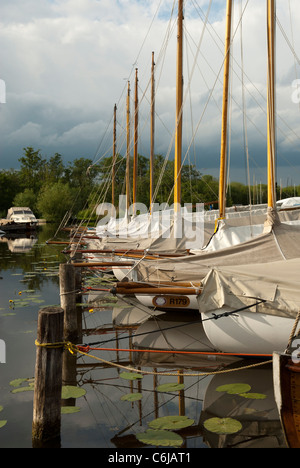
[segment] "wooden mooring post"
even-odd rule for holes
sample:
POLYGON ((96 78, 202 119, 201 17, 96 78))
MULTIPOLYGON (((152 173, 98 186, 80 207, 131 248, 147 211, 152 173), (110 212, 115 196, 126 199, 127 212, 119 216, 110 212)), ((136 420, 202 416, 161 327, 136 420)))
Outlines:
POLYGON ((76 303, 76 286, 79 287, 76 285, 75 266, 71 263, 59 264, 60 295, 60 302, 61 306, 64 311, 64 337, 66 341, 71 341, 72 343, 76 343, 78 339, 79 332, 78 327, 78 321, 76 303))
POLYGON ((63 344, 63 337, 64 333, 63 329, 64 315, 63 309, 59 307, 45 307, 39 310, 37 335, 36 346, 37 344, 36 355, 35 379, 33 411, 32 434, 33 447, 38 447, 49 441, 60 441, 61 415, 62 370, 63 344))

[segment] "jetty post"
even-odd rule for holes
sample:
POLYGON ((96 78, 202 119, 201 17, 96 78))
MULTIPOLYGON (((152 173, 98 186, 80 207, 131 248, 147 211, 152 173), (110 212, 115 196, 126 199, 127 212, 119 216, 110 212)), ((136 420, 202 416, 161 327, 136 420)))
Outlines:
POLYGON ((33 410, 32 435, 33 446, 37 447, 49 441, 60 440, 61 418, 62 367, 64 324, 64 312, 62 308, 49 306, 40 309, 38 317, 38 324, 36 346, 35 380, 33 410))
MULTIPOLYGON (((74 272, 75 276, 75 289, 76 291, 75 296, 75 300, 76 304, 81 304, 82 300, 82 292, 81 290, 82 284, 83 268, 76 267, 74 272)), ((70 259, 72 264, 82 261, 82 252, 78 250, 78 244, 72 244, 71 246, 70 259)), ((79 342, 82 342, 82 310, 81 306, 76 305, 77 325, 78 334, 78 338, 79 342)))
POLYGON ((64 339, 73 343, 76 343, 78 338, 78 323, 76 305, 76 287, 75 268, 72 263, 64 263, 59 265, 60 296, 60 303, 61 307, 64 311, 64 339))

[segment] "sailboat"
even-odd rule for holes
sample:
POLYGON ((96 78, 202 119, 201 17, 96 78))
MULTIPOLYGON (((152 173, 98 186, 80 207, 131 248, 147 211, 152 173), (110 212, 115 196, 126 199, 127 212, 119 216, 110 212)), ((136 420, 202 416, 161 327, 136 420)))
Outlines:
MULTIPOLYGON (((244 242, 214 251, 205 251, 188 257, 169 260, 165 259, 158 262, 142 261, 133 269, 135 282, 151 285, 169 282, 170 294, 172 290, 171 283, 175 287, 185 280, 196 293, 199 311, 203 320, 204 329, 211 343, 218 349, 225 352, 267 354, 271 356, 273 351, 284 349, 294 324, 300 306, 298 273, 300 265, 300 226, 281 223, 276 208, 275 181, 275 58, 275 0, 267 0, 268 36, 268 208, 263 233, 244 242), (193 287, 193 282, 200 282, 201 286, 193 287)), ((227 5, 228 19, 232 1, 228 0, 227 5)), ((221 215, 222 211, 222 190, 220 190, 221 215)))
MULTIPOLYGON (((266 208, 261 206, 257 211, 252 206, 250 212, 251 220, 249 225, 248 217, 239 215, 249 214, 245 209, 242 213, 231 212, 225 208, 226 202, 226 163, 228 104, 229 72, 231 39, 231 29, 232 3, 228 1, 227 12, 227 24, 225 48, 222 128, 220 168, 220 197, 218 214, 194 213, 187 213, 180 207, 181 197, 182 122, 183 106, 182 36, 183 24, 183 0, 178 0, 177 37, 177 61, 175 147, 174 200, 174 210, 154 212, 151 208, 149 213, 129 218, 127 212, 122 220, 111 219, 107 225, 97 227, 96 231, 99 239, 93 240, 89 239, 87 252, 92 251, 95 259, 99 255, 101 260, 109 254, 109 261, 113 258, 117 264, 113 267, 113 271, 118 280, 127 279, 135 279, 134 267, 121 264, 123 260, 128 261, 128 257, 138 265, 146 260, 154 260, 204 254, 212 250, 217 250, 240 243, 263 233, 266 208), (213 234, 214 228, 217 217, 217 226, 213 234), (178 226, 181 234, 177 236, 178 226), (184 228, 181 224, 184 217, 184 228)), ((129 156, 130 134, 129 117, 130 113, 129 102, 130 90, 128 82, 127 105, 127 142, 126 157, 127 161, 126 180, 126 209, 129 204, 129 156)), ((136 120, 138 112, 137 95, 136 90, 135 97, 134 164, 136 168, 137 150, 137 129, 136 120)), ((153 140, 153 118, 154 92, 152 92, 151 101, 151 140, 153 140)), ((153 143, 151 147, 150 174, 153 174, 153 143)), ((150 179, 150 200, 153 201, 153 175, 150 179)), ((133 186, 133 200, 136 201, 136 177, 134 177, 133 186)), ((154 58, 152 54, 152 90, 154 78, 154 58)), ((285 213, 280 212, 279 217, 283 220, 288 219, 285 213)), ((299 215, 293 213, 293 218, 298 220, 299 215)), ((114 131, 114 155, 115 153, 115 129, 114 131)), ((135 88, 137 90, 137 74, 135 88)))

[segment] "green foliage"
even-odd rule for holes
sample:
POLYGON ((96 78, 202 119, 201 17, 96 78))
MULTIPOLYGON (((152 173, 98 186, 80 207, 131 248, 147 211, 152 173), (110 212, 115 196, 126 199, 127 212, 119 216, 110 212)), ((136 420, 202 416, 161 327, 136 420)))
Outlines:
POLYGON ((6 217, 8 209, 13 205, 12 201, 19 191, 21 191, 20 173, 12 169, 10 170, 4 170, 0 171, 0 186, 1 190, 0 205, 0 217, 6 217))
POLYGON ((238 394, 248 392, 251 388, 251 386, 247 384, 243 383, 236 383, 232 384, 228 384, 220 386, 216 389, 216 391, 221 392, 226 392, 229 394, 238 394))
POLYGON ((121 398, 122 401, 127 401, 131 402, 138 401, 142 399, 142 394, 137 392, 138 393, 131 393, 123 395, 121 398))
POLYGON ((65 184, 62 182, 58 182, 51 185, 44 186, 40 192, 38 201, 37 202, 37 208, 44 218, 45 218, 49 221, 53 221, 57 220, 62 219, 66 212, 72 208, 75 197, 75 189, 70 188, 69 184, 65 184))
MULTIPOLYGON (((75 159, 65 167, 61 154, 56 153, 48 158, 42 157, 40 149, 36 150, 28 146, 19 160, 20 164, 20 170, 0 170, 0 186, 1 190, 0 205, 0 217, 6 217, 8 209, 12 206, 29 206, 38 217, 59 221, 72 206, 72 216, 91 220, 94 224, 96 220, 96 210, 99 194, 101 194, 101 201, 112 202, 112 156, 103 158, 97 165, 93 165, 92 160, 84 157, 75 159)), ((181 195, 182 203, 203 203, 217 207, 219 187, 218 180, 210 175, 202 175, 195 166, 187 164, 182 167, 181 176, 181 195)), ((166 161, 163 155, 154 155, 154 182, 155 202, 159 204, 168 203, 170 207, 173 203, 174 169, 174 161, 166 161)), ((262 184, 249 187, 238 182, 231 182, 227 190, 227 206, 243 204, 267 203, 267 187, 262 184)), ((149 207, 150 177, 150 170, 149 159, 139 154, 138 160, 137 201, 149 207)), ((119 196, 126 193, 126 158, 119 154, 116 156, 115 173, 115 205, 118 206, 119 196)), ((277 199, 300 195, 300 186, 277 189, 277 199)), ((132 198, 133 174, 133 158, 130 157, 130 185, 132 198)))
POLYGON ((176 433, 170 431, 162 430, 157 430, 147 429, 145 432, 136 434, 136 438, 141 442, 148 445, 168 447, 179 447, 183 444, 183 440, 181 436, 176 433))
POLYGON ((19 206, 30 207, 33 212, 36 216, 38 215, 37 210, 37 199, 36 195, 33 190, 34 189, 26 188, 24 191, 17 193, 13 200, 12 206, 19 206))
POLYGON ((216 389, 216 391, 221 392, 225 392, 230 395, 238 395, 241 397, 249 399, 258 399, 256 400, 268 398, 265 394, 255 393, 250 393, 248 392, 252 389, 250 385, 245 383, 235 383, 231 384, 227 384, 220 386, 216 389))
POLYGON ((40 149, 36 151, 31 147, 26 147, 28 148, 24 148, 24 156, 20 157, 19 161, 21 164, 20 174, 21 182, 23 189, 30 188, 36 193, 41 188, 44 178, 46 160, 43 159, 40 153, 40 149))
POLYGON ((62 386, 62 399, 77 398, 79 398, 85 395, 86 394, 86 390, 82 388, 80 388, 76 386, 71 386, 65 385, 67 386, 62 386))
POLYGON ((163 384, 157 387, 157 391, 164 392, 170 392, 183 390, 185 387, 185 385, 183 384, 178 383, 174 382, 176 383, 169 383, 163 384))
POLYGON ((170 416, 168 416, 160 417, 154 420, 149 422, 148 424, 151 429, 162 430, 177 430, 185 428, 190 426, 194 424, 195 421, 191 419, 186 416, 174 415, 170 416))
POLYGON ((216 418, 211 418, 205 421, 204 424, 205 429, 206 429, 211 432, 221 435, 226 435, 233 434, 240 431, 242 429, 242 425, 238 420, 230 418, 222 418, 214 417, 216 418))
POLYGON ((123 372, 120 374, 120 378, 122 378, 126 380, 132 380, 141 379, 144 377, 140 374, 129 372, 123 372))

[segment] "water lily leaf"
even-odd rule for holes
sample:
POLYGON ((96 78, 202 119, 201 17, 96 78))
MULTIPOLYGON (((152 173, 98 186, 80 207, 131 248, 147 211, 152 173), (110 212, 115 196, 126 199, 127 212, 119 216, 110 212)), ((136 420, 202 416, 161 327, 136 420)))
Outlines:
POLYGON ((29 380, 26 378, 18 378, 20 379, 15 379, 10 382, 9 385, 15 387, 19 387, 23 382, 27 382, 29 380))
POLYGON ((14 388, 16 389, 12 390, 12 393, 19 393, 23 392, 30 391, 34 390, 33 386, 26 386, 28 387, 24 387, 14 388))
POLYGON ((126 380, 132 380, 141 379, 144 377, 140 374, 129 372, 122 372, 120 375, 120 377, 126 380))
POLYGON ((62 386, 62 399, 75 398, 79 398, 85 395, 86 394, 86 390, 82 388, 80 388, 76 386, 62 386))
POLYGON ((3 409, 3 406, 0 406, 0 413, 3 409))
POLYGON ((15 300, 15 308, 20 308, 29 306, 29 302, 25 301, 19 301, 15 300))
POLYGON ((179 384, 175 382, 173 383, 168 383, 160 385, 156 388, 156 390, 164 392, 169 392, 182 390, 186 387, 185 386, 184 384, 179 384))
POLYGON ((241 430, 242 429, 242 425, 238 420, 230 418, 220 418, 214 417, 216 418, 211 418, 205 421, 204 424, 205 429, 213 433, 226 435, 227 434, 233 434, 241 430))
POLYGON ((61 407, 61 414, 71 414, 76 413, 80 411, 81 411, 81 409, 80 407, 72 406, 63 406, 65 407, 61 407))
POLYGON ((130 393, 122 396, 121 399, 123 401, 128 401, 132 402, 137 401, 142 399, 142 394, 137 392, 138 393, 130 393))
POLYGON ((267 397, 267 395, 258 393, 243 393, 239 394, 239 395, 245 398, 252 399, 258 399, 256 400, 262 399, 266 399, 267 397))
POLYGON ((216 391, 221 392, 226 392, 229 394, 239 394, 248 392, 251 388, 251 386, 247 384, 241 383, 233 383, 235 384, 230 384, 224 385, 217 387, 216 391))
POLYGON ((186 416, 181 416, 176 415, 172 416, 167 416, 158 418, 148 423, 150 428, 160 430, 160 429, 169 430, 177 430, 188 427, 192 425, 193 425, 194 421, 186 416))
POLYGON ((136 438, 141 442, 148 445, 161 446, 168 447, 166 446, 175 447, 179 447, 182 445, 183 441, 182 437, 175 433, 171 431, 161 430, 155 430, 149 429, 143 433, 136 434, 136 438))
POLYGON ((7 421, 8 420, 3 420, 1 421, 0 422, 0 428, 4 427, 6 425, 7 421))

